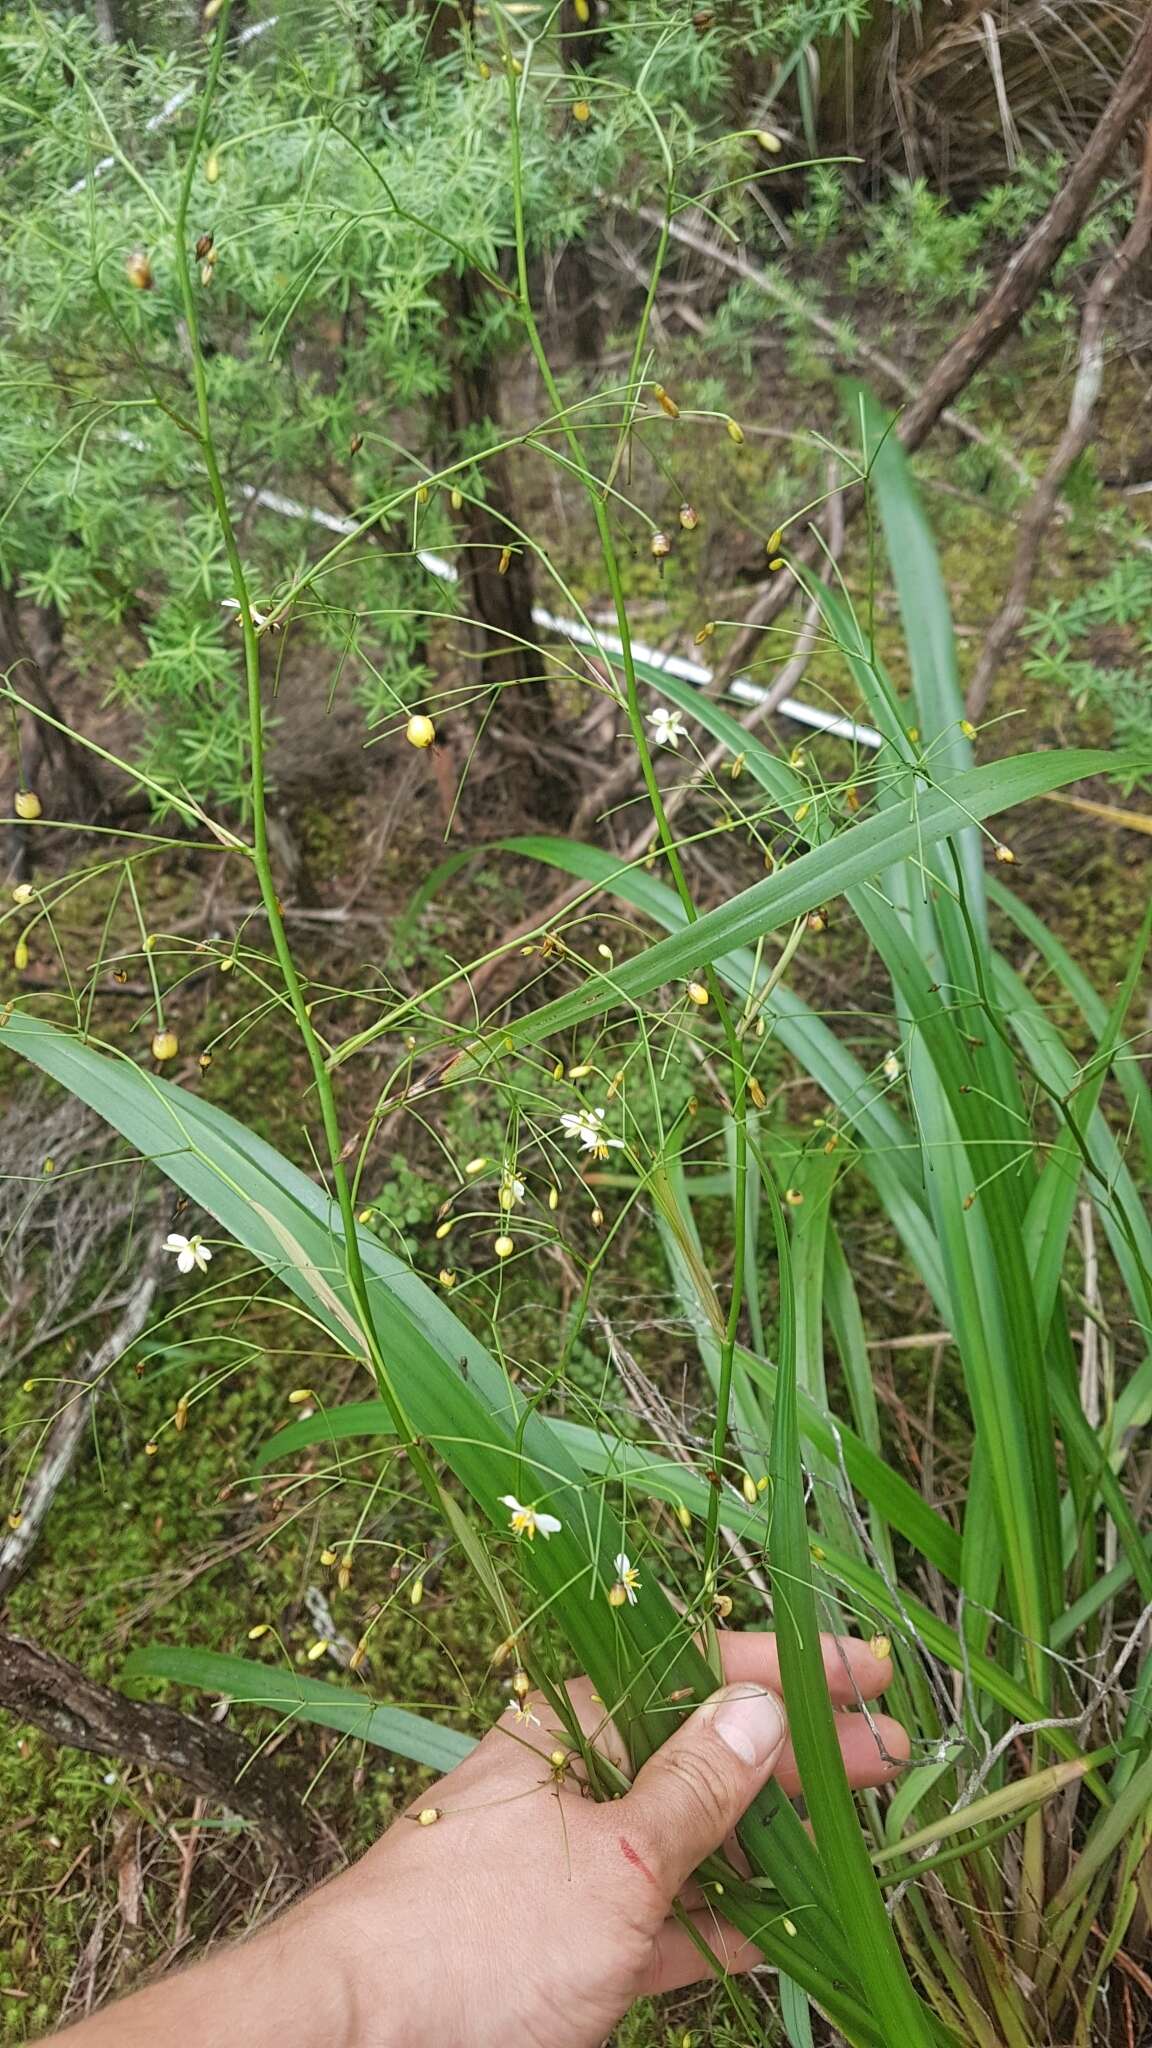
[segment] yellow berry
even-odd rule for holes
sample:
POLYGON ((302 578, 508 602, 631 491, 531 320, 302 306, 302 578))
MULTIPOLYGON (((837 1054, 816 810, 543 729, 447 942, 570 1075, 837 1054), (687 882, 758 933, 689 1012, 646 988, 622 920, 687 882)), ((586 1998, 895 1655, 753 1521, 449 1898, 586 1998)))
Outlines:
POLYGON ((34 821, 42 816, 42 803, 37 793, 27 789, 18 789, 14 796, 14 810, 17 818, 24 821, 34 821))
POLYGON ((590 119, 591 109, 589 103, 584 100, 578 100, 573 105, 572 110, 573 118, 581 124, 585 123, 590 119))
POLYGON ((327 1654, 329 1647, 327 1640, 319 1639, 311 1644, 306 1652, 307 1660, 311 1662, 316 1662, 327 1654))
POLYGON ((291 1390, 287 1398, 289 1405, 299 1405, 311 1401, 315 1398, 312 1388, 301 1388, 291 1390))
POLYGON ((154 1034, 151 1041, 151 1051, 154 1059, 158 1062, 166 1062, 175 1058, 179 1050, 179 1041, 177 1035, 169 1029, 161 1029, 154 1034))
POLYGON ((440 1809, 433 1807, 421 1809, 417 1816, 418 1824, 423 1827, 427 1827, 436 1823, 441 1816, 440 1809))
POLYGON ((706 1006, 710 1001, 708 989, 700 982, 693 980, 687 984, 687 994, 690 1001, 700 1007, 706 1006))
POLYGON ((509 1257, 514 1252, 514 1241, 509 1235, 501 1234, 494 1242, 493 1249, 496 1257, 503 1260, 509 1257))
POLYGON ((868 1647, 873 1657, 882 1661, 889 1657, 891 1650, 891 1642, 888 1635, 880 1633, 872 1636, 869 1641, 868 1647))
POLYGON ((406 740, 413 746, 419 749, 427 748, 434 743, 436 736, 435 728, 430 718, 422 714, 414 714, 408 721, 406 729, 406 740))
POLYGON ((781 138, 772 131, 762 129, 756 131, 756 139, 761 148, 767 153, 773 155, 779 154, 782 148, 781 138))
POLYGON ((270 1624, 263 1622, 250 1627, 247 1633, 247 1638, 250 1642, 262 1639, 270 1630, 270 1624))

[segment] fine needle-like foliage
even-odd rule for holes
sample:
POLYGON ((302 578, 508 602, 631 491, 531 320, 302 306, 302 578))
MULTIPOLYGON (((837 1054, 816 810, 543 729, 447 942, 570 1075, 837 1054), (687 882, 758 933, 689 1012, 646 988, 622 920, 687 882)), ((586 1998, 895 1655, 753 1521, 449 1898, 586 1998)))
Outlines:
MULTIPOLYGON (((1152 1136, 1152 1099, 1132 1046, 1131 1014, 1152 920, 1134 934, 1122 983, 1099 990, 1012 890, 1011 810, 1113 767, 1108 755, 1055 749, 991 757, 964 719, 948 602, 916 484, 884 413, 865 391, 846 391, 842 478, 866 494, 899 602, 901 634, 835 574, 799 571, 844 684, 881 743, 815 758, 778 752, 713 698, 635 654, 622 554, 637 420, 679 410, 650 372, 652 283, 624 376, 592 403, 561 389, 535 315, 525 165, 540 205, 531 79, 549 51, 497 8, 485 63, 503 97, 483 142, 515 271, 499 281, 500 314, 533 355, 540 409, 533 450, 581 500, 611 630, 558 579, 553 598, 591 635, 595 671, 565 641, 555 675, 607 696, 642 780, 653 829, 635 858, 577 837, 522 835, 486 849, 581 887, 529 931, 421 989, 331 990, 298 962, 273 874, 264 761, 275 627, 353 610, 358 547, 385 521, 403 540, 393 604, 419 634, 402 594, 425 505, 484 478, 485 450, 410 475, 393 449, 356 517, 320 559, 298 560, 246 525, 230 422, 243 369, 204 348, 194 200, 221 116, 230 26, 225 0, 193 112, 147 198, 166 296, 141 308, 187 376, 177 404, 164 371, 147 402, 199 507, 184 540, 238 619, 244 678, 226 713, 246 822, 234 832, 153 753, 151 790, 257 889, 266 941, 230 951, 253 1008, 299 1048, 315 1165, 307 1172, 206 1097, 165 1078, 161 978, 152 1071, 101 1028, 94 995, 103 961, 64 977, 48 1002, 5 1004, 2 1043, 93 1109, 180 1191, 191 1276, 201 1232, 245 1252, 252 1294, 273 1282, 363 1372, 353 1400, 330 1406, 317 1392, 252 1462, 346 1494, 348 1567, 378 1495, 420 1495, 491 1599, 493 1644, 565 1711, 564 1676, 586 1669, 637 1765, 716 1683, 715 1629, 753 1573, 770 1600, 806 1816, 770 1786, 741 1828, 742 1869, 718 1857, 703 1875, 779 1975, 778 2008, 792 2043, 810 2041, 814 2012, 857 2048, 1092 2042, 1100 1991, 1135 1919, 1148 1915, 1152 1796, 1152 1552, 1132 1499, 1134 1433, 1152 1409, 1152 1237, 1135 1178, 1152 1136), (861 1297, 843 1231, 855 1203, 947 1333, 966 1430, 967 1487, 944 1503, 893 1463, 877 1407, 861 1297), (698 1353, 710 1409, 692 1441, 672 1448, 630 1409, 628 1375, 593 1392, 572 1361, 608 1290, 625 1222, 650 1234, 698 1353), (500 1159, 449 1160, 439 1285, 379 1237, 367 1203, 376 1131, 404 1106, 429 1119, 454 1090, 483 1101, 506 1134, 500 1159), (819 1630, 847 1626, 890 1639, 913 1762, 887 1803, 850 1794, 824 1681, 819 1630), (768 870, 702 908, 654 755, 662 728, 723 814, 715 830, 766 856, 768 870), (1079 1370, 1072 1322, 1085 1312, 1074 1238, 1082 1210, 1094 1216, 1124 1296, 1126 1369, 1098 1401, 1079 1370), (521 1263, 550 1249, 572 1258, 578 1284, 550 1355, 518 1356, 502 1325, 502 1295, 521 1263), (829 1020, 791 985, 830 918, 859 926, 872 980, 855 1020, 829 1020), (503 955, 533 962, 515 1005, 450 1000, 503 955), (1000 943, 1015 921, 1047 959, 1062 1001, 1047 1010, 1000 943), (369 1120, 347 1122, 342 1091, 371 1075, 369 1120), (607 903, 618 935, 611 947, 588 934, 607 903), (637 1569, 638 1591, 619 1586, 621 1555, 637 1569)), ((368 1624, 344 1684, 302 1675, 261 1629, 247 1657, 160 1643, 136 1647, 127 1669, 326 1726, 442 1770, 466 1752, 473 1734, 377 1699, 368 1624)), ((75 883, 140 913, 140 956, 169 983, 183 971, 177 946, 149 942, 144 845, 86 868, 75 883)), ((666 221, 678 203, 682 139, 640 70, 626 112, 654 138, 666 221)), ((320 285, 333 250, 318 245, 268 295, 264 318, 287 323, 320 285)), ((341 236, 372 218, 403 245, 414 212, 367 180, 341 236)), ((346 174, 319 148, 279 173, 322 181, 346 174)), ((574 1725, 598 1797, 619 1782, 574 1725)), ((424 890, 468 887, 467 861, 453 854, 424 890)), ((125 338, 125 364, 142 365, 144 329, 125 338)))

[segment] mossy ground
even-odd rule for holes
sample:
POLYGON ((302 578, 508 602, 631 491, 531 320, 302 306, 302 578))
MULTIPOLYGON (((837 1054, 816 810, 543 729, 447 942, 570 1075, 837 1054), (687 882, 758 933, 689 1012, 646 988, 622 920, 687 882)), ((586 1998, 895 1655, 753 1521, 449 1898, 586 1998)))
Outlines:
MULTIPOLYGON (((30 1573, 8 1602, 7 1622, 112 1682, 128 1649, 152 1640, 262 1655, 246 1639, 254 1622, 270 1621, 291 1659, 314 1637, 308 1589, 322 1590, 339 1631, 356 1638, 370 1618, 380 1694, 478 1729, 503 1705, 493 1618, 459 1556, 437 1552, 438 1532, 399 1480, 344 1593, 319 1555, 346 1535, 349 1508, 342 1494, 250 1479, 253 1453, 288 1415, 287 1391, 309 1385, 331 1402, 362 1392, 347 1361, 322 1350, 304 1321, 272 1302, 232 1312, 245 1291, 241 1261, 226 1254, 212 1268, 212 1295, 181 1293, 169 1275, 160 1327, 114 1374, 100 1397, 97 1431, 56 1507, 30 1573), (415 1567, 427 1567, 425 1599, 414 1608, 407 1593, 415 1567), (193 1392, 187 1429, 171 1427, 178 1396, 193 1392)), ((0 1907, 0 2040, 25 2041, 63 2010, 126 1987, 160 1961, 243 1927, 284 1889, 256 1843, 201 1814, 190 1880, 184 1881, 193 1800, 172 1782, 62 1750, 7 1723, 0 1748, 0 1833, 7 1881, 0 1907)), ((1038 804, 1018 823, 1019 885, 1107 991, 1121 973, 1147 886, 1146 839, 1038 804)), ((664 578, 639 551, 631 569, 641 633, 646 603, 661 607, 660 633, 695 631, 717 585, 711 535, 722 533, 739 461, 744 526, 722 542, 748 579, 759 574, 765 535, 800 493, 804 464, 782 468, 771 441, 738 451, 716 434, 668 490, 691 498, 703 517, 695 558, 683 548, 664 578)), ((254 990, 212 964, 178 1004, 186 1052, 215 1043, 210 1073, 186 1078, 308 1166, 299 1113, 308 1081, 297 1046, 273 1018, 247 1029, 254 990)), ((298 927, 317 976, 350 985, 421 986, 451 960, 475 956, 525 911, 523 871, 495 860, 470 870, 466 891, 440 891, 398 949, 387 950, 387 924, 298 927)), ((372 1154, 361 1195, 381 1232, 433 1277, 443 1257, 433 1232, 445 1186, 443 1145, 458 1159, 503 1147, 501 1115, 464 1089, 443 1097, 426 1123, 410 1118, 372 1154)), ((320 1865, 356 1854, 422 1782, 420 1770, 309 1727, 276 1738, 312 1792, 320 1865)), ((978 465, 928 456, 924 468, 964 654, 976 648, 1013 545, 1001 487, 969 488, 978 465)), ((639 1218, 623 1241, 614 1277, 639 1362, 689 1406, 699 1388, 691 1339, 672 1317, 667 1275, 647 1221, 639 1218)), ((312 802, 291 821, 312 889, 325 905, 356 899, 379 796, 371 792, 312 802)), ((922 1318, 923 1304, 860 1186, 849 1184, 841 1214, 848 1249, 858 1235, 883 1282, 860 1281, 869 1326, 885 1337, 922 1318)), ((514 1350, 542 1355, 561 1333, 574 1290, 564 1272, 541 1265, 509 1282, 504 1326, 514 1350)), ((991 715, 1012 715, 1011 744, 1068 744, 1099 731, 1027 678, 1018 658, 1001 676, 991 715)), ((384 847, 363 902, 374 912, 407 900, 442 851, 426 784, 423 811, 384 847)), ((736 2048, 722 2001, 707 1992, 679 2002, 671 2014, 639 2007, 618 2031, 619 2048, 670 2048, 686 2038, 736 2048)), ((868 966, 844 920, 835 920, 820 947, 806 950, 797 985, 827 1008, 861 1006, 868 966)), ((176 854, 158 866, 148 912, 154 929, 194 930, 208 870, 176 854)), ((1073 528, 1055 530, 1043 565, 1046 595, 1103 572, 1106 563, 1073 528)), ((876 1371, 897 1438, 901 1412, 924 1394, 923 1356, 881 1353, 876 1371)), ((7 1397, 7 1438, 17 1456, 44 1401, 40 1389, 7 1397)), ((935 1422, 946 1443, 963 1438, 965 1419, 945 1364, 935 1422)), ((715 1204, 699 1205, 709 1255, 722 1270, 727 1257, 715 1204)), ((66 1340, 35 1362, 37 1379, 66 1374, 73 1346, 66 1340)), ((593 1345, 574 1352, 573 1377, 594 1384, 602 1366, 593 1345)), ((803 1089, 789 1094, 789 1116, 820 1110, 803 1089)), ((850 581, 867 566, 857 539, 846 563, 850 581)), ((94 939, 77 909, 69 940, 94 939)), ((167 1220, 170 1197, 144 1191, 167 1220)), ((22 1085, 5 1060, 0 1087, 22 1085)), ((236 1723, 255 1735, 257 1717, 239 1712, 236 1723)), ((127 1009, 107 1027, 124 1039, 127 1009)), ((832 685, 822 657, 811 679, 832 685)))

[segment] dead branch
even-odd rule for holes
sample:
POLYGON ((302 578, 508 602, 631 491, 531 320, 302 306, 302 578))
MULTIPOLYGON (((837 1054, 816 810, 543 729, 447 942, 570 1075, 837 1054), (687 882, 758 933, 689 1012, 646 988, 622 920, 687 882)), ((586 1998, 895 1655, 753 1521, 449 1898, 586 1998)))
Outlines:
POLYGON ((1086 297, 1082 311, 1077 365, 1066 424, 1030 499, 1019 515, 1016 548, 1006 597, 990 627, 968 689, 967 713, 976 722, 983 714, 995 676, 1022 625, 1042 541, 1055 512, 1065 480, 1091 440, 1095 411, 1103 380, 1107 315, 1114 295, 1152 240, 1152 123, 1146 132, 1142 177, 1135 211, 1126 235, 1103 263, 1086 297))
MULTIPOLYGON (((804 321, 831 342, 840 357, 865 365, 910 400, 919 398, 923 388, 916 378, 891 356, 858 337, 848 337, 841 323, 805 304, 802 309, 804 321)), ((768 271, 680 220, 673 220, 669 230, 671 238, 754 286, 793 316, 798 310, 797 295, 778 283, 768 271)), ((1030 480, 1026 466, 1006 450, 1000 450, 974 422, 946 407, 941 414, 941 421, 962 437, 988 449, 1024 483, 1030 480)), ((664 215, 654 208, 642 206, 633 209, 635 216, 661 228, 664 215)))
POLYGON ((254 1752, 236 1732, 218 1725, 205 1725, 170 1707, 133 1701, 89 1679, 76 1665, 20 1637, 0 1631, 0 1707, 37 1727, 56 1743, 173 1774, 198 1793, 252 1821, 293 1862, 304 1860, 310 1833, 299 1797, 286 1774, 254 1752))
POLYGON ((153 1265, 144 1270, 132 1293, 124 1314, 106 1340, 68 1374, 68 1398, 47 1434, 42 1455, 16 1504, 18 1515, 0 1542, 0 1600, 23 1574, 60 1486, 71 1468, 89 1423, 91 1410, 102 1380, 145 1328, 157 1286, 157 1275, 153 1265))
MULTIPOLYGON (((956 397, 1016 329, 1059 258, 1082 226, 1103 173, 1152 86, 1152 13, 1136 32, 1125 67, 1086 145, 1045 214, 1006 265, 987 300, 942 355, 897 423, 896 434, 909 453, 919 448, 956 397)), ((728 646, 722 666, 723 680, 729 678, 748 661, 761 632, 790 602, 794 587, 790 579, 781 578, 750 612, 744 628, 728 646)), ((795 563, 814 567, 819 549, 811 536, 792 551, 795 563)), ((854 517, 863 501, 863 488, 857 485, 845 492, 845 519, 854 517)))

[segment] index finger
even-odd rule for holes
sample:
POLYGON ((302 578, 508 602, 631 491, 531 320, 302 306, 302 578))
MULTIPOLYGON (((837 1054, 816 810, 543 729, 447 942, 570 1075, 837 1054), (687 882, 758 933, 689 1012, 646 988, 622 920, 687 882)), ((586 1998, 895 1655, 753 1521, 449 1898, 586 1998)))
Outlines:
MULTIPOLYGON (((820 1639, 826 1680, 833 1705, 852 1706, 863 1700, 870 1700, 881 1694, 892 1681, 893 1669, 889 1656, 877 1657, 864 1640, 825 1632, 820 1639)), ((752 1682, 777 1692, 782 1691, 776 1635, 758 1631, 720 1631, 718 1636, 725 1682, 752 1682)))

